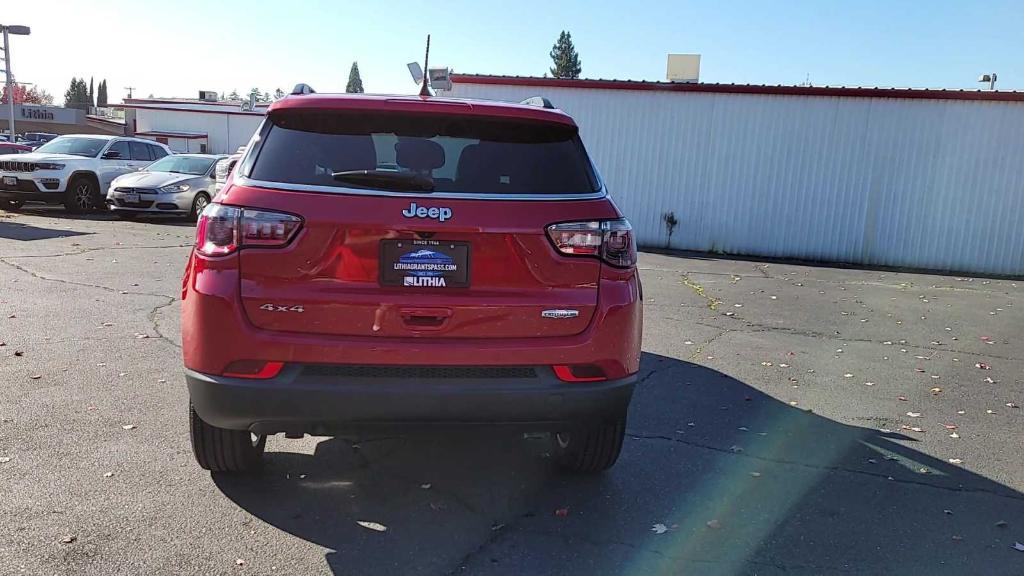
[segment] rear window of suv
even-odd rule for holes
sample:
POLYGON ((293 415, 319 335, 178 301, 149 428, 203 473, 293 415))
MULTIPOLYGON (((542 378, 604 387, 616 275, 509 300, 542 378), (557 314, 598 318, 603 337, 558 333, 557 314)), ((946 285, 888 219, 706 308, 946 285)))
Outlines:
POLYGON ((271 182, 345 188, 375 188, 335 179, 334 173, 360 170, 417 174, 432 179, 435 192, 478 194, 584 194, 598 191, 599 185, 575 126, 536 121, 495 119, 433 114, 327 112, 295 111, 273 114, 264 125, 258 147, 242 169, 251 179, 271 182))

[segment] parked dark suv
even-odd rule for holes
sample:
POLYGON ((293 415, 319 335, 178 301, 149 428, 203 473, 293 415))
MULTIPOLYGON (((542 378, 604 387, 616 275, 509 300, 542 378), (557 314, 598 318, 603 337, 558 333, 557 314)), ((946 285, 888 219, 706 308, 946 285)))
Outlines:
POLYGON ((533 105, 436 98, 305 94, 277 100, 220 193, 202 214, 183 282, 182 337, 190 404, 192 445, 200 466, 213 471, 241 471, 258 464, 268 434, 344 434, 373 427, 455 423, 517 424, 550 431, 560 463, 573 471, 596 472, 614 465, 622 444, 628 406, 639 366, 642 320, 641 295, 632 230, 607 193, 582 144, 574 120, 540 99, 533 105))

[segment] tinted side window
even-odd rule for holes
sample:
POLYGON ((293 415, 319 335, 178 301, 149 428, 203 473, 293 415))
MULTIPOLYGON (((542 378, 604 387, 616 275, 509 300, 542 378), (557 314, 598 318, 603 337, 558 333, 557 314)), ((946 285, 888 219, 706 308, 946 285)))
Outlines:
POLYGON ((162 147, 154 145, 147 145, 150 149, 153 159, 159 159, 167 156, 167 153, 162 147))
POLYGON ((154 159, 150 152, 150 146, 141 142, 132 141, 130 144, 131 148, 131 154, 132 160, 139 161, 151 161, 154 159))
POLYGON ((120 154, 119 159, 122 160, 129 160, 131 157, 129 145, 128 141, 117 141, 109 148, 107 152, 117 152, 120 154))

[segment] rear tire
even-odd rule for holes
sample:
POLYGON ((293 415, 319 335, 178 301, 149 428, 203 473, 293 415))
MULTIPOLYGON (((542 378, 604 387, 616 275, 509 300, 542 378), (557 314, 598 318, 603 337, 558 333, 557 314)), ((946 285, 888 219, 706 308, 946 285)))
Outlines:
POLYGON ((197 221, 201 213, 210 202, 210 197, 204 192, 200 192, 195 197, 188 217, 192 221, 197 221))
POLYGON ((100 198, 98 184, 89 177, 79 176, 71 180, 65 193, 63 205, 68 212, 76 214, 98 210, 102 205, 102 199, 100 198))
POLYGON ((569 431, 564 431, 553 435, 552 438, 559 466, 569 472, 585 474, 594 474, 602 472, 612 467, 620 455, 625 433, 625 416, 623 415, 613 420, 582 425, 569 431))
POLYGON ((196 461, 203 468, 212 472, 244 472, 258 468, 261 464, 266 442, 266 435, 255 437, 247 430, 229 430, 214 426, 201 419, 190 402, 189 409, 191 443, 196 461))

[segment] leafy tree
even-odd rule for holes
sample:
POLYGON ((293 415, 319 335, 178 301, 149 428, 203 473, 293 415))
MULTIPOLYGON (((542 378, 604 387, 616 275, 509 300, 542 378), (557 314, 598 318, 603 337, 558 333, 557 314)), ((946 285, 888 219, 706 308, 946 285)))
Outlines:
POLYGON ((255 97, 255 100, 260 100, 261 92, 258 88, 254 87, 252 88, 251 88, 247 95, 247 98, 250 98, 255 97))
POLYGON ((233 89, 231 93, 229 94, 228 99, 231 100, 240 100, 240 96, 236 89, 233 89))
POLYGON ((259 100, 262 102, 271 102, 272 98, 269 92, 264 91, 260 97, 259 100))
MULTIPOLYGON (((35 87, 30 87, 15 84, 13 92, 15 104, 28 104, 49 105, 53 105, 53 96, 43 89, 35 87)), ((0 104, 8 104, 8 90, 4 85, 2 95, 0 98, 0 104)))
POLYGON ((65 93, 64 97, 65 103, 65 107, 87 110, 90 104, 89 95, 89 90, 83 78, 81 79, 73 77, 68 88, 65 93))
POLYGON ((353 62, 351 67, 346 90, 347 93, 364 93, 364 90, 357 62, 353 62))
POLYGON ((550 70, 552 76, 556 78, 565 78, 574 79, 579 78, 582 70, 582 66, 572 41, 571 34, 563 29, 557 41, 553 46, 550 55, 555 65, 550 70))
POLYGON ((88 98, 90 106, 95 106, 94 78, 90 76, 90 80, 88 88, 88 98))
POLYGON ((277 100, 282 98, 286 95, 285 94, 281 88, 276 88, 274 94, 274 100, 277 100))

